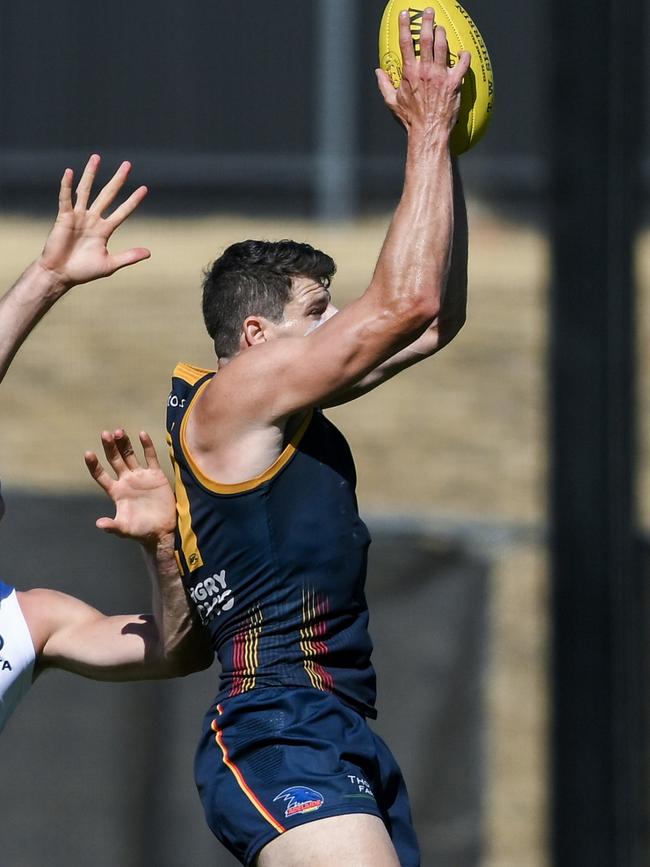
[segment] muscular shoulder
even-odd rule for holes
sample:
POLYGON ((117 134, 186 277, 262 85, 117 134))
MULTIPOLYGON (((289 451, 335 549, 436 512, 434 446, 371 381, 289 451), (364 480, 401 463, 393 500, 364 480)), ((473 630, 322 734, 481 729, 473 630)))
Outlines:
MULTIPOLYGON (((284 428, 288 420, 297 413, 303 413, 321 404, 318 392, 331 385, 332 374, 322 362, 322 356, 330 357, 330 341, 323 341, 320 333, 308 336, 295 336, 288 338, 278 338, 247 347, 226 363, 221 364, 217 373, 207 385, 197 401, 194 411, 200 425, 207 428, 225 425, 234 431, 272 427, 284 428)), ((319 331, 327 332, 328 321, 319 331)))
POLYGON ((48 640, 56 633, 68 627, 101 617, 101 613, 84 602, 70 595, 54 590, 42 588, 27 591, 21 591, 17 593, 19 603, 28 626, 37 655, 40 655, 48 640))

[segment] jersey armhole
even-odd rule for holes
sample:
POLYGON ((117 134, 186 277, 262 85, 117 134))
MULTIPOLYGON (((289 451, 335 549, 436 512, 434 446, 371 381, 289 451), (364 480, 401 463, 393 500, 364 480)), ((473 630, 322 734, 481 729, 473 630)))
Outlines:
POLYGON ((186 410, 182 419, 178 436, 178 441, 184 457, 194 476, 207 489, 218 494, 236 494, 251 491, 274 478, 294 456, 310 424, 314 414, 314 409, 310 410, 292 437, 290 441, 272 465, 259 475, 243 482, 230 484, 222 483, 206 475, 199 467, 188 445, 186 435, 187 422, 197 400, 210 381, 208 380, 198 388, 186 410))

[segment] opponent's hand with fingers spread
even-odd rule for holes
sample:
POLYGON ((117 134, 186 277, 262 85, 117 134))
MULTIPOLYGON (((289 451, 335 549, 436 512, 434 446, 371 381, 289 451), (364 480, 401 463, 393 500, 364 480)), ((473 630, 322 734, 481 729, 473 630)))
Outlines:
POLYGON ((442 135, 448 139, 456 123, 460 106, 461 83, 469 70, 471 57, 469 52, 461 52, 454 67, 447 66, 449 49, 444 28, 435 25, 435 14, 432 8, 424 9, 420 39, 420 57, 416 57, 410 26, 410 15, 406 10, 400 14, 399 23, 403 69, 400 87, 396 89, 387 73, 380 69, 376 70, 379 87, 386 104, 408 130, 415 130, 432 138, 442 135))
POLYGON ((114 175, 89 206, 93 183, 100 163, 99 155, 91 155, 78 184, 74 204, 72 195, 73 171, 69 168, 65 170, 60 186, 58 215, 39 260, 39 265, 44 269, 55 274, 60 282, 68 287, 111 275, 119 269, 150 257, 149 249, 144 248, 132 248, 122 253, 112 254, 108 251, 108 241, 113 233, 139 205, 147 194, 147 188, 142 185, 111 213, 107 213, 127 180, 131 167, 129 162, 123 162, 114 175))
POLYGON ((175 531, 176 519, 176 508, 174 496, 168 481, 159 464, 155 448, 147 432, 141 432, 139 437, 144 453, 144 463, 140 464, 135 454, 128 436, 121 428, 113 432, 104 431, 101 436, 104 453, 115 477, 106 470, 93 451, 85 452, 85 462, 92 477, 114 502, 116 510, 115 518, 105 517, 97 519, 96 526, 112 534, 135 539, 145 544, 154 544, 175 531))

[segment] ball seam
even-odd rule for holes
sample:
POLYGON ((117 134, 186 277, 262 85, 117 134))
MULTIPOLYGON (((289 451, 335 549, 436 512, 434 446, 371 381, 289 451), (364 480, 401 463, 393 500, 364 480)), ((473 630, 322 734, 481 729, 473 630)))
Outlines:
MULTIPOLYGON (((460 33, 456 27, 454 22, 446 8, 440 0, 437 0, 437 4, 444 13, 455 35, 461 50, 467 50, 460 33)), ((473 106, 470 111, 469 115, 471 119, 471 129, 469 135, 469 141, 473 138, 475 130, 475 110, 474 106, 476 101, 476 90, 470 78, 470 85, 472 85, 473 106)))

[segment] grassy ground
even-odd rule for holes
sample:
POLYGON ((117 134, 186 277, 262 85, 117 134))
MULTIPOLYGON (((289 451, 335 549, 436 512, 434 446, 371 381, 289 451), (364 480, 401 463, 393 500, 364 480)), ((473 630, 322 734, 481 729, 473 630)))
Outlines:
MULTIPOLYGON (((356 403, 331 413, 349 437, 357 459, 361 509, 399 514, 417 513, 465 522, 541 525, 545 509, 545 360, 548 248, 543 237, 525 226, 506 224, 471 206, 471 299, 467 327, 447 350, 356 403)), ((163 417, 171 370, 181 358, 208 367, 212 362, 211 347, 201 325, 199 286, 202 268, 229 243, 247 236, 304 238, 333 254, 339 265, 334 296, 340 304, 366 287, 388 222, 384 216, 336 227, 283 220, 250 220, 222 217, 165 221, 138 217, 117 237, 117 247, 144 244, 152 249, 153 259, 100 284, 78 288, 48 316, 22 351, 4 384, 0 425, 0 465, 5 486, 91 491, 82 460, 84 449, 97 446, 100 429, 123 424, 133 433, 144 426, 163 450, 163 417)), ((545 864, 546 780, 545 604, 547 588, 544 550, 532 543, 493 545, 492 636, 488 690, 488 796, 486 800, 487 863, 492 867, 540 867, 545 864)), ((8 286, 39 249, 48 227, 47 221, 0 217, 0 285, 8 286)), ((650 513, 646 467, 649 449, 647 436, 643 441, 640 499, 645 522, 650 513)), ((644 282, 650 282, 649 245, 640 249, 639 263, 644 282)), ((648 345, 647 324, 640 326, 641 345, 648 345)), ((648 402, 639 404, 643 422, 648 422, 648 402)), ((640 393, 648 393, 643 370, 640 393)))

